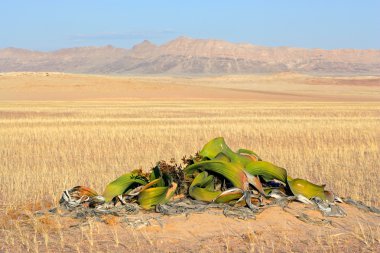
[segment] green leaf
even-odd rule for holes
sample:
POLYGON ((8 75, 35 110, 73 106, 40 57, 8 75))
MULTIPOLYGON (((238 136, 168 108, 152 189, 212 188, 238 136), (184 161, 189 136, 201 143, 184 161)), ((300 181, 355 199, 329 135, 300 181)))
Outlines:
POLYGON ((228 156, 223 153, 219 153, 213 160, 218 160, 227 162, 231 162, 231 160, 228 156))
POLYGON ((190 188, 198 186, 199 187, 205 187, 209 185, 213 180, 214 179, 212 175, 209 176, 207 172, 205 171, 203 171, 196 176, 192 182, 192 185, 191 183, 190 188))
POLYGON ((207 143, 199 153, 203 157, 211 160, 215 159, 219 160, 228 161, 244 166, 250 162, 260 159, 253 156, 255 155, 258 157, 253 151, 242 149, 238 150, 243 154, 233 152, 230 148, 225 142, 224 138, 220 137, 213 139, 207 143), (247 155, 242 153, 249 153, 247 155))
POLYGON ((290 189, 294 195, 302 195, 309 199, 313 198, 314 197, 320 197, 322 200, 326 200, 326 198, 324 190, 325 185, 317 185, 310 182, 306 180, 297 178, 295 179, 289 180, 289 177, 288 179, 288 184, 290 188, 290 189))
POLYGON ((184 171, 187 174, 191 174, 198 170, 203 171, 210 171, 218 174, 224 177, 231 182, 234 186, 243 190, 248 190, 249 185, 247 176, 245 172, 239 164, 230 163, 222 161, 209 160, 211 161, 203 161, 196 164, 193 164, 185 168, 184 171))
POLYGON ((214 159, 218 154, 223 153, 228 157, 230 157, 230 154, 234 152, 227 146, 223 137, 219 137, 213 139, 206 144, 205 145, 199 153, 200 156, 209 158, 210 159, 214 159))
POLYGON ((155 180, 151 181, 148 183, 142 186, 137 187, 134 189, 130 191, 128 191, 128 195, 131 196, 136 196, 141 192, 151 187, 156 185, 156 187, 158 183, 161 182, 162 179, 160 178, 156 179, 153 179, 155 180))
POLYGON ((197 200, 209 202, 211 202, 217 198, 221 193, 221 191, 214 191, 208 190, 204 188, 196 187, 194 187, 190 190, 189 188, 189 195, 193 198, 197 200))
POLYGON ((155 188, 150 188, 143 191, 138 195, 138 202, 142 208, 148 210, 152 208, 163 200, 168 190, 168 187, 153 187, 155 188))
POLYGON ((221 191, 215 191, 213 185, 214 181, 214 177, 212 175, 208 175, 207 171, 203 171, 196 176, 193 181, 189 188, 189 195, 193 198, 197 200, 209 202, 213 201, 214 199, 220 195, 221 191))
POLYGON ((138 202, 143 209, 149 210, 153 208, 155 206, 159 204, 164 204, 168 202, 173 196, 177 187, 177 184, 173 182, 171 187, 159 187, 149 188, 141 192, 138 196, 138 202))
POLYGON ((250 162, 250 163, 246 165, 245 170, 246 171, 250 174, 256 176, 260 176, 264 178, 264 180, 268 180, 267 181, 271 180, 276 179, 282 182, 286 183, 287 179, 287 171, 283 168, 277 166, 271 163, 264 161, 257 161, 255 162, 250 162))
POLYGON ((221 193, 215 200, 216 203, 227 203, 233 200, 237 200, 241 198, 243 195, 243 193, 241 189, 237 188, 233 188, 231 189, 230 189, 221 193))
POLYGON ((128 190, 133 185, 145 185, 147 182, 147 180, 139 175, 134 173, 128 173, 121 176, 112 182, 107 185, 103 193, 103 197, 104 197, 106 202, 109 202, 115 197, 122 194, 128 190))
POLYGON ((255 161, 261 161, 262 159, 254 152, 250 150, 246 149, 239 149, 237 152, 237 153, 242 155, 246 154, 248 155, 252 158, 254 158, 255 161), (253 157, 251 157, 252 155, 253 157))

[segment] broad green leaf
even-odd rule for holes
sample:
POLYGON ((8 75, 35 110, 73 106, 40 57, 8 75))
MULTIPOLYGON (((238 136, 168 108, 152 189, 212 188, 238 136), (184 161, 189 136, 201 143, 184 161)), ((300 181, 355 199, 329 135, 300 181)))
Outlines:
POLYGON ((228 156, 223 153, 219 153, 213 160, 218 160, 227 162, 231 162, 231 160, 228 156))
POLYGON ((246 149, 240 149, 236 152, 239 154, 243 155, 245 154, 251 156, 249 157, 255 161, 261 161, 262 159, 254 152, 250 150, 246 149))
POLYGON ((159 204, 164 204, 168 202, 173 196, 177 188, 177 184, 173 182, 171 187, 159 187, 149 188, 141 192, 138 196, 138 201, 141 207, 144 209, 148 210, 159 204))
POLYGON ((203 161, 196 164, 193 164, 185 168, 184 171, 187 174, 191 174, 198 170, 205 171, 210 171, 219 174, 224 177, 231 182, 234 186, 243 190, 248 190, 249 185, 247 176, 245 172, 239 164, 230 163, 222 161, 209 160, 211 161, 203 161))
POLYGON ((215 183, 214 176, 210 175, 209 175, 207 179, 209 180, 208 182, 202 185, 202 187, 206 189, 206 190, 215 191, 215 183))
POLYGON ((221 193, 215 200, 216 203, 227 203, 233 200, 237 200, 241 198, 243 195, 243 193, 241 189, 237 188, 233 188, 231 189, 230 189, 221 193))
POLYGON ((109 202, 115 197, 122 194, 128 190, 130 189, 128 188, 135 184, 140 185, 144 185, 148 182, 145 179, 137 174, 133 173, 128 173, 121 176, 112 182, 107 185, 103 193, 103 197, 104 197, 106 202, 109 202))
POLYGON ((223 153, 228 157, 230 157, 230 154, 234 153, 227 145, 223 137, 219 137, 213 139, 206 144, 205 145, 199 153, 202 157, 206 157, 210 159, 214 159, 215 157, 221 153, 223 153))
POLYGON ((160 203, 165 197, 169 187, 153 187, 155 188, 150 188, 143 191, 138 195, 138 202, 142 208, 148 210, 152 208, 156 205, 160 203))
POLYGON ((157 179, 156 179, 150 182, 145 185, 142 185, 133 189, 130 191, 128 191, 128 195, 131 196, 136 196, 141 192, 153 186, 158 184, 163 179, 159 178, 157 179))
POLYGON ((156 185, 161 182, 162 179, 160 178, 158 178, 156 179, 152 181, 151 181, 145 185, 144 185, 140 191, 143 191, 155 185, 156 185))
POLYGON ((197 200, 210 202, 214 200, 216 197, 220 195, 221 191, 217 191, 213 190, 213 182, 214 178, 212 175, 208 175, 207 171, 203 171, 196 176, 193 181, 189 188, 189 195, 193 198, 197 200))
POLYGON ((213 180, 214 179, 212 175, 209 176, 207 172, 205 171, 203 171, 197 175, 192 182, 192 185, 191 183, 190 188, 198 186, 199 187, 205 187, 210 184, 213 180))
POLYGON ((257 158, 252 157, 254 153, 255 152, 244 149, 239 150, 244 154, 243 150, 244 151, 250 154, 246 155, 233 152, 230 148, 225 142, 224 138, 220 137, 213 139, 207 143, 199 153, 203 158, 207 158, 211 160, 215 159, 220 160, 227 161, 244 166, 250 162, 257 160, 257 158))
POLYGON ((203 201, 210 202, 216 199, 221 193, 221 191, 214 191, 208 190, 204 188, 196 187, 194 187, 190 190, 189 188, 189 195, 193 198, 197 200, 203 201))
POLYGON ((250 174, 256 176, 260 176, 264 178, 264 180, 268 180, 267 181, 271 180, 276 179, 282 182, 286 183, 287 179, 287 172, 286 170, 271 163, 264 161, 259 161, 255 162, 250 162, 250 163, 246 165, 245 170, 246 171, 250 174))
POLYGON ((295 178, 297 179, 288 180, 288 184, 290 188, 290 189, 294 195, 298 195, 300 194, 304 196, 309 199, 313 198, 314 197, 319 197, 323 200, 327 200, 324 191, 324 185, 320 186, 303 179, 295 178))

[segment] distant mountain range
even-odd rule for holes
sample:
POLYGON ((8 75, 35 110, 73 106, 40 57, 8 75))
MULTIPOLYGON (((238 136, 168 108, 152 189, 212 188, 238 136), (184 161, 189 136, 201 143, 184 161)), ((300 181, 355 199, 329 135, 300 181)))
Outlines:
POLYGON ((80 73, 101 74, 183 74, 187 75, 212 74, 251 74, 260 73, 293 72, 317 74, 338 74, 380 75, 380 50, 367 50, 345 49, 328 50, 320 49, 309 49, 285 47, 268 47, 249 44, 236 44, 218 40, 193 39, 185 37, 180 37, 160 46, 154 45, 148 41, 144 41, 130 49, 116 48, 111 46, 99 47, 83 47, 63 49, 51 52, 44 52, 13 48, 0 49, 0 72, 31 71, 46 71, 80 73))

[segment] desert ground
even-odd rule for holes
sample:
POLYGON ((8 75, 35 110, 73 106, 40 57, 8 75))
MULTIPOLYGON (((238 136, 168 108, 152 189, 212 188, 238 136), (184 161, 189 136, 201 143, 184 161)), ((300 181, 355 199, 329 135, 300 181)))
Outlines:
POLYGON ((301 101, 342 102, 346 101, 375 102, 380 100, 380 76, 356 76, 351 77, 327 76, 312 76, 288 72, 268 75, 250 75, 202 76, 191 76, 187 77, 173 76, 108 76, 32 72, 15 72, 13 73, 0 73, 0 101, 24 100, 29 101, 114 101, 149 100, 166 101, 199 100, 240 101, 244 100, 259 101, 301 101))
POLYGON ((196 77, 168 77, 160 76, 138 77, 79 75, 56 73, 0 73, 0 252, 117 252, 122 251, 201 252, 377 252, 380 247, 380 215, 362 211, 351 205, 341 204, 348 214, 343 218, 323 217, 319 212, 301 203, 290 203, 288 208, 274 207, 264 210, 253 219, 243 220, 226 217, 218 211, 175 216, 163 216, 158 214, 142 212, 134 218, 151 219, 150 225, 133 227, 124 222, 122 217, 108 217, 80 220, 48 213, 36 216, 36 212, 56 207, 62 191, 77 185, 86 185, 101 192, 107 183, 124 173, 134 169, 149 170, 157 161, 174 159, 179 162, 184 155, 195 154, 208 140, 222 135, 233 149, 248 148, 257 152, 263 159, 284 167, 291 174, 325 186, 340 196, 362 201, 367 205, 379 207, 380 127, 380 82, 378 77, 326 77, 308 76, 292 73, 256 76, 196 77), (313 223, 301 221, 299 210, 313 218, 313 223))

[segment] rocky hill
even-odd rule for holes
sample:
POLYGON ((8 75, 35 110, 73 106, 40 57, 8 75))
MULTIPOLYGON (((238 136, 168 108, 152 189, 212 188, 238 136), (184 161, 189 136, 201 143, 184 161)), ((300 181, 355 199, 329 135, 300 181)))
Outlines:
POLYGON ((285 47, 268 47, 249 44, 236 44, 218 40, 193 39, 185 37, 180 37, 165 44, 158 46, 148 41, 144 41, 130 49, 116 48, 111 46, 99 47, 88 47, 70 48, 49 52, 32 51, 23 49, 11 48, 0 49, 0 72, 27 71, 53 71, 79 73, 104 74, 194 74, 242 74, 288 72, 288 71, 317 74, 349 74, 380 75, 380 50, 366 50, 344 49, 329 50, 319 49, 309 49, 285 47))

